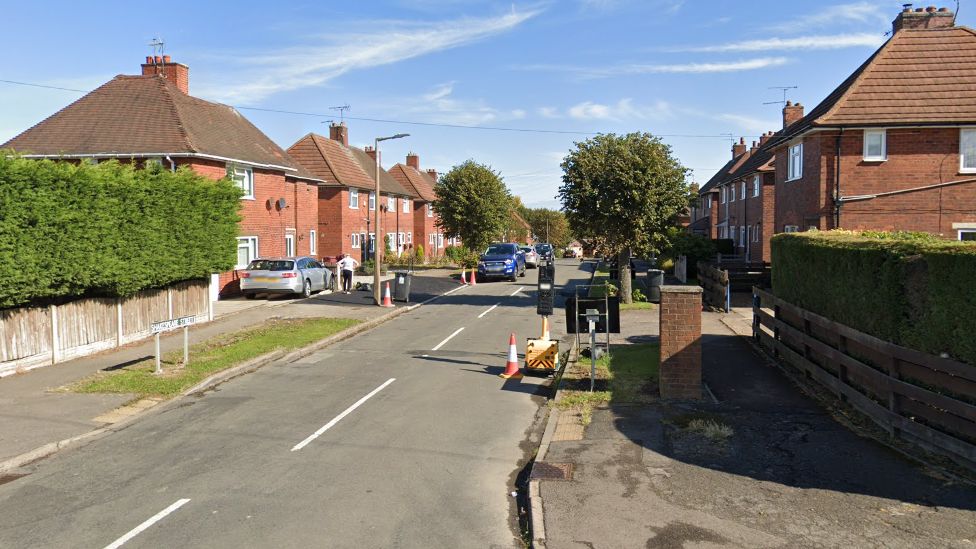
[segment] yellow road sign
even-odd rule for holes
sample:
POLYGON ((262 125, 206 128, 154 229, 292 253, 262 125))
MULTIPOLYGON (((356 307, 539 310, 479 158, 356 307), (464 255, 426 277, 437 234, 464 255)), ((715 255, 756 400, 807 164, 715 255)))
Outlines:
POLYGON ((558 341, 553 340, 533 339, 527 339, 525 367, 529 369, 554 370, 558 368, 558 341))

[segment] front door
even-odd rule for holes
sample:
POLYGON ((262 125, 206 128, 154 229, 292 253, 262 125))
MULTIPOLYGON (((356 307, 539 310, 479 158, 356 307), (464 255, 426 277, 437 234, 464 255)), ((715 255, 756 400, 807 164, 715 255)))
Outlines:
POLYGON ((288 257, 295 257, 295 234, 285 234, 285 255, 288 257))

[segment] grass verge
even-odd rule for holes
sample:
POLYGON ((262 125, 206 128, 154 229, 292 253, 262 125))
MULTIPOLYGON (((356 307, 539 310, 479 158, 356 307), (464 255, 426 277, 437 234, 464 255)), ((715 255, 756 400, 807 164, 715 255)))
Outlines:
POLYGON ((626 303, 620 303, 618 308, 622 311, 631 310, 651 310, 656 308, 655 304, 650 302, 638 302, 636 301, 628 304, 626 303))
POLYGON ((595 386, 600 389, 591 393, 589 389, 591 360, 584 358, 568 366, 562 377, 563 388, 562 395, 556 406, 561 410, 573 410, 579 412, 583 426, 588 424, 594 407, 610 402, 617 404, 637 403, 650 401, 655 391, 658 378, 658 343, 619 345, 613 346, 610 353, 602 356, 597 360, 596 367, 595 386))
POLYGON ((163 373, 159 375, 154 375, 154 360, 150 359, 113 371, 102 371, 66 387, 69 391, 83 393, 130 393, 144 397, 155 396, 169 398, 177 395, 213 374, 275 350, 294 350, 330 336, 358 323, 355 319, 316 319, 272 320, 259 327, 218 336, 190 347, 188 366, 182 366, 182 349, 164 354, 162 361, 163 373))

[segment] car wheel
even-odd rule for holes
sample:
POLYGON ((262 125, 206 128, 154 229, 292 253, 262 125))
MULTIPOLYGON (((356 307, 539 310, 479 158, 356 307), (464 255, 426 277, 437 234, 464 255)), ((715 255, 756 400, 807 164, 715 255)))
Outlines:
POLYGON ((302 297, 306 298, 310 297, 312 293, 312 289, 310 280, 306 279, 303 284, 302 297))
POLYGON ((247 292, 249 293, 244 293, 244 297, 247 299, 252 300, 256 298, 256 293, 255 293, 247 292))

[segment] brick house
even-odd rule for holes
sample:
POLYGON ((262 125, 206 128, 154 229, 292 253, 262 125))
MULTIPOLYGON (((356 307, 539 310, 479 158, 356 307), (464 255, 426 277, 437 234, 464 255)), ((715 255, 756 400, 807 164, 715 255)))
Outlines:
POLYGON ((319 181, 232 107, 189 96, 189 68, 183 64, 172 62, 170 56, 146 57, 141 75, 119 75, 46 119, 0 146, 11 149, 25 157, 96 162, 109 159, 140 163, 155 162, 174 170, 182 165, 215 180, 231 176, 242 188, 240 232, 235 270, 215 275, 212 287, 222 296, 239 292, 237 272, 258 256, 315 255, 317 251, 317 189, 319 181))
POLYGON ((690 220, 687 230, 695 234, 699 234, 712 239, 725 238, 730 238, 728 227, 728 210, 725 204, 728 197, 728 186, 736 169, 746 161, 751 152, 747 147, 742 137, 739 142, 733 145, 731 150, 732 158, 707 181, 698 191, 698 202, 691 207, 690 220))
POLYGON ((368 258, 375 245, 375 232, 373 225, 376 206, 381 210, 381 229, 389 239, 391 248, 402 250, 414 242, 414 201, 419 197, 399 184, 387 171, 380 168, 380 198, 375 197, 375 179, 376 169, 375 152, 370 146, 364 150, 349 146, 347 125, 340 123, 331 125, 329 138, 315 134, 309 134, 300 139, 288 149, 288 153, 309 172, 323 181, 319 186, 318 201, 318 234, 320 255, 329 258, 347 253, 361 261, 368 258))
POLYGON ((953 239, 976 240, 976 86, 976 30, 954 25, 954 15, 945 8, 911 9, 910 4, 894 19, 892 37, 806 116, 801 105, 786 104, 783 117, 796 120, 770 141, 775 157, 775 232, 833 228, 926 231, 953 239))
POLYGON ((388 172, 402 187, 415 196, 413 217, 414 221, 413 232, 414 245, 423 245, 425 257, 431 258, 443 255, 447 243, 442 229, 438 228, 438 218, 432 204, 436 197, 434 191, 438 176, 436 170, 430 169, 425 171, 421 170, 419 156, 413 152, 406 156, 406 164, 397 163, 388 172))
POLYGON ((720 207, 719 216, 724 223, 726 238, 731 238, 735 247, 735 254, 744 256, 747 261, 753 263, 767 263, 771 261, 769 241, 773 233, 775 194, 775 176, 774 167, 775 157, 771 148, 765 146, 774 134, 770 132, 761 136, 759 142, 753 142, 750 150, 718 189, 720 207))

